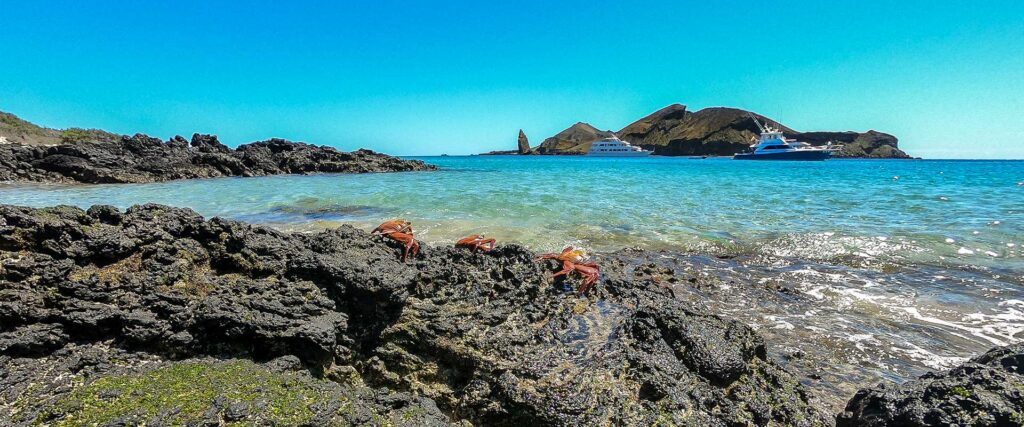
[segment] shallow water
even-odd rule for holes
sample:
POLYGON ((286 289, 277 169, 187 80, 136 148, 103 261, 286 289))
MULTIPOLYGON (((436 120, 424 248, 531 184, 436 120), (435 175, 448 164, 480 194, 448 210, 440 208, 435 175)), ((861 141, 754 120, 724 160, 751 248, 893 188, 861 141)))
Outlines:
MULTIPOLYGON (((597 251, 612 251, 628 247, 741 257, 729 260, 698 256, 688 261, 725 288, 699 294, 703 302, 761 329, 779 349, 819 346, 827 350, 805 351, 816 364, 828 353, 845 364, 850 380, 835 379, 820 387, 845 389, 886 378, 899 381, 933 369, 946 368, 991 347, 1024 339, 1024 161, 937 161, 835 160, 824 162, 739 162, 726 159, 634 158, 475 156, 423 158, 444 168, 439 172, 234 178, 133 185, 0 185, 1 202, 34 206, 111 204, 124 208, 144 201, 190 207, 207 216, 219 216, 301 231, 348 223, 368 229, 387 218, 402 217, 413 221, 420 239, 442 245, 471 233, 485 233, 502 241, 517 241, 540 251, 554 251, 569 243, 597 251), (783 287, 793 296, 779 299, 746 293, 742 287, 783 287)), ((795 368, 810 366, 791 354, 786 357, 795 368)))

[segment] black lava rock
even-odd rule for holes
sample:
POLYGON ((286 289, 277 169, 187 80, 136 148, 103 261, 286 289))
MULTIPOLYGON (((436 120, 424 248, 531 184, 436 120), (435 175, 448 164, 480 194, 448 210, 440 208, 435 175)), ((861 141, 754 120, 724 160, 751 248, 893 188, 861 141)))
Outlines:
MULTIPOLYGON (((505 245, 485 254, 445 247, 426 247, 418 259, 399 262, 400 246, 349 226, 313 234, 291 234, 218 218, 207 220, 190 210, 156 205, 135 206, 124 212, 102 206, 84 210, 67 206, 39 209, 0 205, 0 372, 12 365, 21 373, 44 367, 57 378, 74 365, 98 366, 154 360, 163 363, 212 357, 267 362, 258 369, 286 376, 298 369, 319 379, 377 387, 384 393, 365 401, 373 411, 347 414, 346 422, 371 422, 382 413, 400 413, 414 424, 463 421, 486 425, 697 424, 712 426, 755 425, 829 425, 833 420, 811 399, 796 378, 766 356, 764 339, 746 325, 719 317, 679 300, 649 277, 627 274, 614 262, 608 262, 604 278, 589 296, 577 295, 578 278, 549 280, 557 265, 533 261, 537 255, 518 245, 505 245), (117 358, 93 357, 94 362, 52 363, 54 357, 78 360, 79 348, 111 348, 117 358)), ((0 408, 20 408, 18 414, 47 414, 34 400, 31 375, 6 380, 11 391, 0 393, 0 408)), ((254 402, 233 409, 229 400, 210 405, 210 420, 245 418, 263 412, 254 402)), ((268 143, 259 150, 287 150, 288 145, 268 143)), ((334 415, 329 398, 316 413, 334 415)), ((94 377, 108 371, 87 369, 94 377)), ((151 143, 139 140, 141 151, 151 143)), ((207 141, 211 153, 220 150, 207 141)))
POLYGON ((83 142, 52 146, 32 146, 17 144, 0 144, 0 181, 111 183, 139 183, 182 179, 239 176, 257 176, 283 174, 388 172, 433 170, 437 168, 417 160, 404 160, 366 150, 358 150, 351 153, 339 151, 333 148, 277 139, 242 145, 233 150, 218 141, 217 136, 196 134, 189 141, 179 135, 166 142, 139 133, 134 136, 125 136, 118 142, 83 142))
POLYGON ((986 353, 944 373, 928 373, 917 380, 896 386, 883 384, 874 389, 860 390, 848 403, 846 409, 837 419, 837 426, 945 426, 960 425, 983 426, 1024 426, 1024 343, 992 349, 986 353))

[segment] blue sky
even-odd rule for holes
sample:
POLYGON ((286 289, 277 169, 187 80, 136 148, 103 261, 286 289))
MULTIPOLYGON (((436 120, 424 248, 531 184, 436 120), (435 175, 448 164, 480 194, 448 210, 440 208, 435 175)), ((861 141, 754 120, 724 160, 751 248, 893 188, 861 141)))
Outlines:
POLYGON ((506 2, 492 6, 470 1, 279 2, 65 2, 0 0, 0 109, 50 127, 86 126, 124 133, 142 132, 161 137, 201 132, 218 134, 225 143, 235 145, 275 136, 350 149, 365 147, 399 155, 464 154, 514 147, 518 128, 524 128, 534 144, 579 120, 604 129, 617 129, 650 112, 676 101, 692 108, 731 106, 757 111, 799 130, 880 130, 899 136, 902 148, 914 155, 937 158, 1024 158, 1024 2, 1018 1, 742 1, 604 2, 600 1, 506 2))

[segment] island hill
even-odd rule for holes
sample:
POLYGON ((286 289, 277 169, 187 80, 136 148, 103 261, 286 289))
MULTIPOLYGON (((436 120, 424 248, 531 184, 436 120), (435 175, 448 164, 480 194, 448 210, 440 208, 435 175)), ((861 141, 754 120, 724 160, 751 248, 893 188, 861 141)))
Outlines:
POLYGON ((120 135, 100 130, 75 128, 60 130, 38 126, 9 113, 0 112, 0 181, 106 183, 140 183, 184 179, 241 176, 245 177, 284 174, 385 172, 435 170, 435 166, 414 160, 405 160, 363 149, 348 153, 326 146, 319 146, 276 138, 242 145, 232 150, 213 135, 194 134, 189 140, 177 135, 166 142, 143 134, 120 135))
MULTIPOLYGON (((630 124, 617 132, 600 130, 587 123, 580 122, 545 140, 539 145, 530 149, 529 154, 563 155, 586 154, 592 142, 615 135, 631 144, 664 156, 729 156, 748 149, 752 139, 758 137, 759 129, 750 114, 765 122, 774 123, 778 122, 759 114, 740 109, 720 107, 707 108, 694 112, 689 111, 686 106, 674 103, 630 124)), ((843 149, 836 153, 836 157, 861 158, 911 158, 898 148, 898 141, 895 136, 872 130, 865 132, 799 132, 779 124, 785 136, 819 146, 831 143, 843 145, 843 149)), ((496 152, 492 154, 513 154, 516 152, 496 152)), ((525 137, 520 130, 520 145, 525 137)))

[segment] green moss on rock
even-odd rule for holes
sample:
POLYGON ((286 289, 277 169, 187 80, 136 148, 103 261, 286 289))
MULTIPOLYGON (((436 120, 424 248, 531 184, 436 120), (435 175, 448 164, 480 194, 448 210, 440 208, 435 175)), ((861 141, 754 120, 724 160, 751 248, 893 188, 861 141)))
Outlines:
POLYGON ((213 418, 225 418, 228 425, 270 424, 283 425, 299 425, 308 423, 317 415, 311 406, 329 399, 329 390, 317 381, 303 378, 296 374, 271 372, 249 361, 232 361, 221 363, 186 362, 159 368, 146 373, 100 377, 79 386, 45 415, 48 424, 59 426, 104 425, 117 421, 133 424, 146 423, 157 420, 172 425, 190 424, 213 418))

